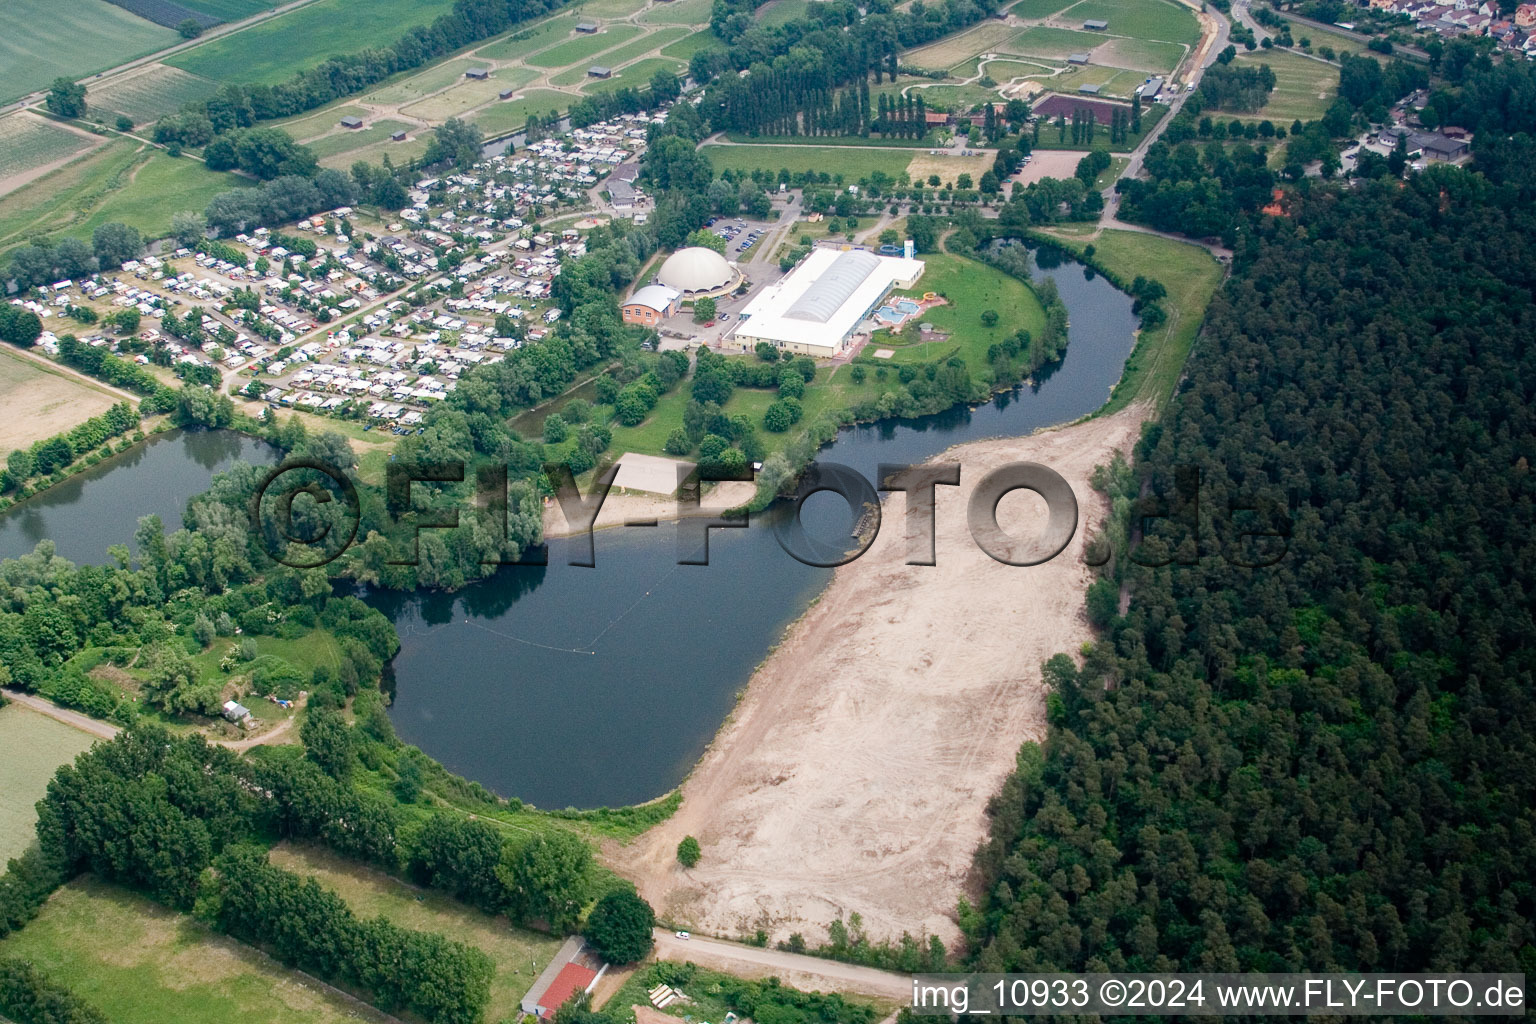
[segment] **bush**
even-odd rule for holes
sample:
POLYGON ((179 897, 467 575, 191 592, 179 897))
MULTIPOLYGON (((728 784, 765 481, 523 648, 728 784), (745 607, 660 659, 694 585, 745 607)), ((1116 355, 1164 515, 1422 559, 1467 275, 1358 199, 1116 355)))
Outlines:
POLYGON ((692 443, 685 430, 680 428, 672 431, 665 442, 664 449, 667 454, 675 456, 685 456, 692 450, 692 443))
POLYGON ((690 835, 681 840, 677 848, 677 860, 686 868, 691 868, 697 865, 701 858, 701 848, 696 838, 690 835))
POLYGON ((601 899, 588 918, 583 934, 605 960, 620 965, 636 962, 648 956, 653 946, 652 930, 655 925, 655 915, 650 905, 635 893, 627 889, 610 892, 601 899))
POLYGON ((806 381, 794 368, 786 368, 780 376, 778 384, 778 392, 781 397, 794 398, 801 398, 804 394, 806 381))
POLYGON ((866 380, 867 374, 866 368, 861 365, 853 365, 850 369, 850 378, 853 384, 861 384, 866 380))

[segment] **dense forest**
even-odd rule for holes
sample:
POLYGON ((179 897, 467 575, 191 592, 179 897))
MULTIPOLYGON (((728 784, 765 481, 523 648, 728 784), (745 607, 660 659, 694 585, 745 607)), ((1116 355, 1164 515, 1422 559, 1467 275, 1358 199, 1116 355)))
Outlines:
MULTIPOLYGON (((1240 233, 1233 278, 1214 302, 1182 389, 1165 418, 1147 429, 1133 465, 1103 474, 1114 499, 1118 557, 1090 592, 1089 613, 1104 630, 1079 667, 1063 655, 1048 663, 1050 730, 1044 747, 1028 746, 993 809, 992 837, 977 856, 986 895, 961 911, 977 967, 987 970, 1536 970, 1536 688, 1533 441, 1536 437, 1536 249, 1531 187, 1500 173, 1510 160, 1476 174, 1438 166, 1402 183, 1370 180, 1351 190, 1308 181, 1287 198, 1286 215, 1261 217, 1240 233), (1198 517, 1157 518, 1177 473, 1188 465, 1200 469, 1198 517)), ((1529 137, 1498 146, 1529 153, 1529 137)))

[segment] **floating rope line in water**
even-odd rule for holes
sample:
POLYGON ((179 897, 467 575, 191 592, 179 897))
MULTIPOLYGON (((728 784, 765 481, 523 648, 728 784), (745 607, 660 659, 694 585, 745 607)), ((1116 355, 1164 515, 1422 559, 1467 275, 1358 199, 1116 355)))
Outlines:
POLYGON ((599 633, 590 640, 587 648, 568 648, 551 645, 516 636, 483 624, 467 617, 465 624, 511 641, 559 653, 596 655, 595 646, 601 638, 664 584, 678 568, 675 563, 672 568, 625 609, 611 619, 599 633))
POLYGON ((466 618, 465 624, 511 641, 560 653, 595 655, 596 651, 591 649, 569 648, 559 647, 530 640, 501 631, 466 618))

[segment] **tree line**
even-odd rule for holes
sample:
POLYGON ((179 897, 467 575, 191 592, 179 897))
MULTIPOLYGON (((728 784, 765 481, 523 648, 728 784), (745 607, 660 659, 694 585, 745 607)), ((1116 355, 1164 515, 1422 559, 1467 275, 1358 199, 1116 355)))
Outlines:
POLYGON ((1090 594, 1089 612, 1104 631, 1078 664, 1063 654, 1045 665, 1050 728, 1043 746, 1025 746, 1016 771, 991 805, 991 837, 976 857, 985 896, 960 910, 974 968, 990 971, 1526 971, 1536 937, 1532 852, 1534 624, 1528 600, 1531 485, 1527 454, 1536 426, 1527 397, 1536 375, 1531 335, 1536 264, 1523 240, 1534 228, 1529 180, 1435 166, 1403 183, 1368 181, 1353 189, 1303 181, 1282 217, 1254 217, 1238 235, 1233 277, 1209 308, 1204 333, 1168 414, 1144 434, 1134 462, 1099 477, 1118 508, 1112 565, 1090 594), (1190 465, 1201 471, 1199 507, 1177 512, 1167 504, 1177 472, 1190 465), (1425 287, 1451 266, 1455 285, 1425 287))

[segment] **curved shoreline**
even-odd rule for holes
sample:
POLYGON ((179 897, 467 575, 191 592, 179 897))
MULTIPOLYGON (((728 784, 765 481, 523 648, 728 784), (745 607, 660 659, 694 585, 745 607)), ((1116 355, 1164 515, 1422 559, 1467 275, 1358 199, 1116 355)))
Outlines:
MULTIPOLYGON (((864 556, 842 568, 754 673, 740 702, 682 786, 683 804, 675 815, 626 848, 607 848, 604 859, 636 883, 664 919, 715 934, 734 937, 763 928, 776 940, 798 931, 815 943, 832 919, 858 913, 871 939, 898 939, 903 931, 922 931, 951 942, 959 936, 952 915, 986 828, 985 806, 1012 768, 1021 742, 1043 738, 1045 720, 1040 665, 1055 652, 1073 653, 1091 638, 1082 596, 1093 576, 1080 560, 1086 536, 1102 521, 1108 506, 1086 483, 1094 467, 1133 445, 1148 410, 1141 406, 1020 437, 961 443, 940 458, 963 463, 961 487, 937 489, 937 567, 908 566, 903 497, 886 501, 882 534, 864 556), (977 479, 996 466, 1015 461, 1043 461, 1070 482, 1080 504, 1079 528, 1062 556, 1040 566, 1016 569, 991 560, 974 545, 965 526, 964 504, 977 479), (686 871, 676 863, 675 846, 685 834, 697 837, 705 853, 698 867, 686 871)), ((1020 534, 1039 524, 1039 510, 1016 496, 999 507, 1001 525, 1020 534)))

